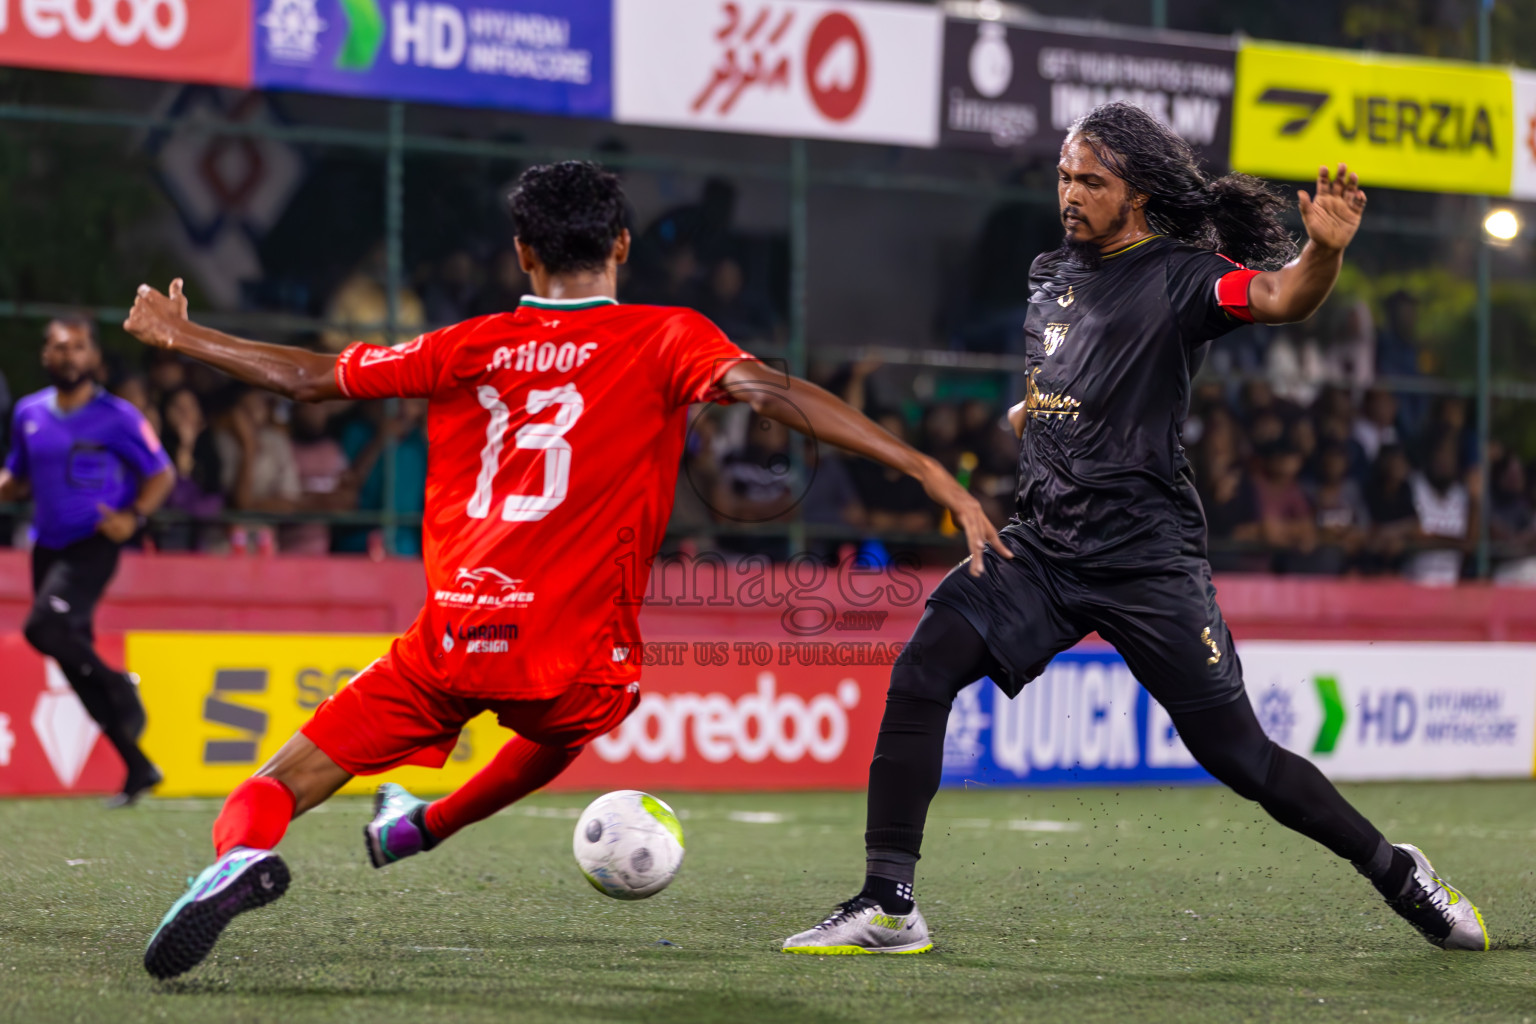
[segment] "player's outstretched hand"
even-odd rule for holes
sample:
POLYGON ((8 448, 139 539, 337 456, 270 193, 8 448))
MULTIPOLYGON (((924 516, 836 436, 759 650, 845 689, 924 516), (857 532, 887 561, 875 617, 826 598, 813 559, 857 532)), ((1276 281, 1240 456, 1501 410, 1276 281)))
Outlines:
POLYGON ((1013 558, 1011 550, 1000 538, 995 528, 985 514, 979 502, 948 473, 941 471, 922 480, 925 491, 935 502, 949 509, 956 525, 964 532, 970 556, 969 572, 975 577, 984 574, 983 547, 990 546, 1000 557, 1013 558))
POLYGON ((188 306, 181 277, 171 281, 168 294, 163 294, 146 284, 139 286, 134 304, 123 326, 126 331, 146 344, 161 348, 172 348, 176 327, 188 319, 188 306))
POLYGON ((1365 192, 1359 188, 1358 175, 1351 173, 1341 162, 1336 176, 1331 176, 1327 166, 1319 167, 1315 198, 1302 189, 1298 191, 1299 211, 1308 234, 1315 244, 1333 250, 1342 250, 1350 243, 1360 225, 1367 200, 1365 192))

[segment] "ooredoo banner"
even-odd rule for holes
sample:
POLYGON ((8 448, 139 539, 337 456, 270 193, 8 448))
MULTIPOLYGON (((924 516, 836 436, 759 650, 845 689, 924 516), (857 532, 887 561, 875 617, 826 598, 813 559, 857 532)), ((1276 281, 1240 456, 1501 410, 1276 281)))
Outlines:
POLYGON ((0 65, 31 67, 99 74, 248 87, 251 83, 251 0, 0 0, 0 65))
POLYGON ((1201 153, 1208 167, 1225 168, 1230 147, 1236 51, 1216 36, 1208 47, 1110 35, 1075 35, 990 21, 950 20, 945 25, 941 144, 945 146, 1012 153, 1054 160, 1067 129, 1078 118, 1103 102, 1126 101, 1142 107, 1170 126, 1201 153))
POLYGON ((1511 186, 1511 196, 1524 199, 1536 199, 1536 72, 1516 70, 1513 74, 1515 103, 1513 158, 1514 163, 1511 186))
POLYGON ((606 119, 611 111, 611 10, 606 0, 258 0, 255 48, 255 75, 258 86, 460 105, 493 107, 606 119))
POLYGON ((869 2, 816 2, 812 0, 614 0, 614 112, 619 122, 711 130, 933 146, 938 136, 937 110, 942 16, 937 7, 869 2))

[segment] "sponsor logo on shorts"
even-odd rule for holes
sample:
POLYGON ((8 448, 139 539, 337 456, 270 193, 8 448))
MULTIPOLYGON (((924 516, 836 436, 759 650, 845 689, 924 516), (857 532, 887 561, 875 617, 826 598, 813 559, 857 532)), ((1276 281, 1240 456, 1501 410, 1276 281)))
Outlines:
POLYGON ((524 580, 512 577, 492 567, 480 567, 473 569, 460 568, 456 571, 451 586, 434 591, 434 601, 441 606, 455 608, 493 609, 526 606, 535 600, 535 593, 523 589, 524 580))

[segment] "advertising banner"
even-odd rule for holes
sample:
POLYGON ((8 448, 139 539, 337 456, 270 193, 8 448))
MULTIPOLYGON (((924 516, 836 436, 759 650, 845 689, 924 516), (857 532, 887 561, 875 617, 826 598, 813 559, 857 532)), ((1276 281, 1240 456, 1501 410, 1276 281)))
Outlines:
MULTIPOLYGON (((1249 697, 1264 729, 1274 741, 1314 762, 1329 778, 1340 781, 1443 779, 1487 777, 1530 778, 1536 770, 1536 646, 1511 644, 1260 642, 1239 645, 1249 697)), ((1165 711, 1141 689, 1117 654, 1107 650, 1076 650, 1057 657, 1042 676, 1011 701, 986 680, 962 692, 953 709, 946 739, 944 784, 1035 785, 1210 780, 1178 738, 1165 711)))
MULTIPOLYGON (((56 663, 37 654, 19 633, 0 634, 0 722, 0 796, 94 794, 117 792, 125 776, 122 762, 79 701, 56 663)), ((98 637, 98 649, 109 664, 122 664, 123 646, 119 634, 98 637)))
POLYGON ((1001 785, 1114 784, 1132 782, 1210 782, 1210 777, 1198 767, 1173 728, 1166 711, 1146 694, 1118 654, 1109 648, 1077 649, 1057 656, 1042 674, 1011 701, 986 678, 962 691, 952 709, 945 742, 943 782, 944 786, 1001 785))
POLYGON ((1231 165, 1238 170, 1295 181, 1311 181, 1321 164, 1347 163, 1367 185, 1417 190, 1502 195, 1509 191, 1512 164, 1513 104, 1511 77, 1506 69, 1444 61, 1247 42, 1239 51, 1231 165))
POLYGON ((1536 766, 1536 646, 1515 644, 1251 642, 1240 646, 1246 685, 1260 720, 1272 740, 1313 761, 1330 779, 1358 781, 1490 777, 1531 777, 1536 766))
POLYGON ((255 74, 258 86, 455 105, 495 107, 592 118, 608 118, 611 110, 611 14, 608 0, 257 0, 255 74))
POLYGON ((936 7, 855 1, 827 3, 814 0, 615 0, 614 110, 619 122, 774 135, 817 137, 932 147, 938 138, 937 110, 942 16, 936 7))
POLYGON ((1103 35, 1071 35, 985 21, 951 20, 945 26, 941 113, 943 146, 1013 153, 1054 160, 1070 124, 1103 102, 1128 101, 1147 109, 1198 149, 1209 168, 1225 168, 1230 147, 1236 52, 1225 44, 1206 47, 1103 35))
POLYGON ((251 48, 252 0, 0 0, 0 65, 247 87, 251 84, 251 48))
MULTIPOLYGON (((641 705, 620 729, 594 744, 555 785, 565 789, 615 788, 732 789, 858 788, 865 782, 893 654, 865 645, 844 665, 805 665, 796 645, 759 642, 676 641, 648 644, 641 705)), ((159 796, 223 795, 248 776, 305 723, 321 702, 387 649, 391 636, 132 633, 127 640, 128 665, 154 682, 142 689, 150 721, 144 749, 166 774, 159 796)), ((486 764, 512 735, 487 714, 467 725, 443 770, 412 767, 351 782, 343 793, 369 793, 383 780, 396 781, 418 793, 443 793, 458 786, 486 764)))
POLYGON ((1516 70, 1513 74, 1515 105, 1513 152, 1513 170, 1510 195, 1523 199, 1536 199, 1536 72, 1516 70))

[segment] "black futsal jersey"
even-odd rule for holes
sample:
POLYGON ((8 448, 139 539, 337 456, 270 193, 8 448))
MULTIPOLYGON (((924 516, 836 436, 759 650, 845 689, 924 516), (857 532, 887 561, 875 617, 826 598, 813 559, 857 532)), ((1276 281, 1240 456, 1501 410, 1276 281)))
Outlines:
POLYGON ((1117 648, 1138 680, 1169 711, 1196 711, 1234 701, 1244 693, 1241 670, 1204 556, 1206 524, 1180 438, 1192 382, 1211 341, 1248 319, 1247 290, 1254 273, 1215 253, 1156 236, 1104 257, 1099 267, 1087 270, 1055 253, 1037 258, 1031 269, 1031 307, 1026 323, 1029 383, 1019 465, 1018 518, 1000 532, 1012 559, 986 548, 982 576, 970 576, 966 560, 945 578, 928 599, 958 609, 984 640, 997 665, 988 673, 1011 698, 1054 657, 1094 631, 1117 648))
POLYGON ((1212 340, 1241 325, 1250 273, 1221 254, 1155 236, 1108 255, 1097 268, 1088 269, 1054 252, 1035 259, 1030 271, 1030 309, 1025 324, 1028 372, 1025 427, 1020 448, 1016 532, 1043 556, 1087 570, 1145 567, 1178 555, 1204 557, 1206 527, 1192 472, 1181 443, 1193 378, 1212 340), (1229 274, 1235 279, 1218 297, 1218 282, 1229 274), (1232 303, 1231 284, 1241 296, 1232 303))

